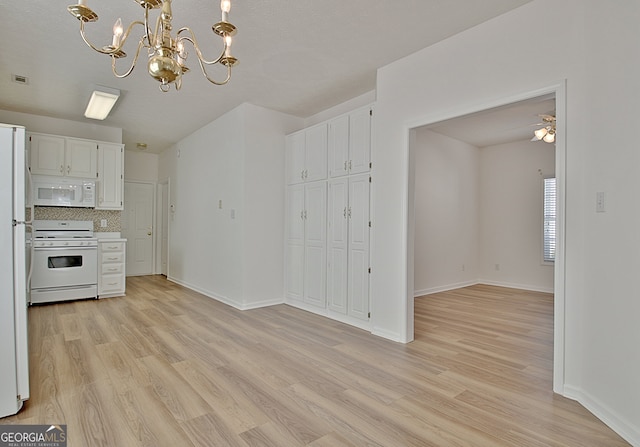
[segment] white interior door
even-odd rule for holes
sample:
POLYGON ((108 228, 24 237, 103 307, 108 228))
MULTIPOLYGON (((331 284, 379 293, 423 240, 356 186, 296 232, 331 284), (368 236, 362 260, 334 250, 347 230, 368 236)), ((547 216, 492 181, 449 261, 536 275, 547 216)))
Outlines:
POLYGON ((153 274, 153 235, 154 187, 152 183, 125 182, 124 189, 125 195, 122 228, 122 236, 127 239, 126 260, 126 276, 132 276, 148 275, 153 274))

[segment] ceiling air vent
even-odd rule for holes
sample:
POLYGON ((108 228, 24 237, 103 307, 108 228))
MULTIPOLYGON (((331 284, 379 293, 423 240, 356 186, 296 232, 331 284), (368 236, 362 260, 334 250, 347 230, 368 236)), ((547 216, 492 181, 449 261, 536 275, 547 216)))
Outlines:
POLYGON ((29 84, 29 80, 26 76, 20 75, 12 74, 12 81, 19 84, 23 84, 25 85, 29 84))

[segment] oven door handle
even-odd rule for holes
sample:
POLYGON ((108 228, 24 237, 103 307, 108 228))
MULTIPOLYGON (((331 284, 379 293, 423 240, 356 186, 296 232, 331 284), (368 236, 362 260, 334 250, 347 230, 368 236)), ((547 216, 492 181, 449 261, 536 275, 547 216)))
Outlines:
POLYGON ((97 250, 97 246, 88 246, 84 247, 70 246, 66 246, 62 247, 34 247, 34 251, 60 251, 64 250, 68 251, 87 250, 97 250))

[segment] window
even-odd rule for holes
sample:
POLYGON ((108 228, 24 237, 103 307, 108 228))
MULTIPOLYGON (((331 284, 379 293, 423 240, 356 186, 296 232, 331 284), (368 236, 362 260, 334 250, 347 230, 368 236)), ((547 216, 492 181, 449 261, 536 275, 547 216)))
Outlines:
POLYGON ((556 240, 556 178, 545 178, 543 186, 543 213, 544 217, 543 226, 543 262, 554 262, 555 258, 556 240))

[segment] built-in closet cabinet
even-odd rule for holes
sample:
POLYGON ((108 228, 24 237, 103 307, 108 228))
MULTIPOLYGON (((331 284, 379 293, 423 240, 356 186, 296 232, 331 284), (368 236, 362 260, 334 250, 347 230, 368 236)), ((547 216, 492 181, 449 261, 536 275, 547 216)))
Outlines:
POLYGON ((322 181, 305 184, 287 187, 287 214, 286 267, 286 290, 287 298, 324 308, 326 304, 326 207, 327 183, 322 181))
POLYGON ((370 174, 359 175, 329 180, 328 188, 327 291, 328 308, 332 311, 362 320, 369 320, 369 243, 370 221, 370 174))
POLYGON ((93 141, 52 135, 30 133, 28 137, 30 144, 30 163, 31 173, 39 175, 60 176, 83 178, 96 178, 97 172, 97 143, 93 141))
POLYGON ((327 123, 323 123, 295 133, 287 136, 286 141, 286 162, 287 184, 297 184, 327 179, 327 123))
POLYGON ((370 170, 371 127, 372 107, 365 107, 329 121, 328 126, 328 151, 329 177, 336 177, 367 172, 370 170))
POLYGON ((104 143, 98 143, 98 176, 96 188, 98 193, 97 196, 96 209, 123 210, 124 164, 124 148, 122 144, 104 143))
POLYGON ((366 329, 370 321, 369 300, 370 266, 369 262, 370 218, 371 121, 373 107, 367 106, 289 135, 286 139, 285 291, 286 303, 366 329))

